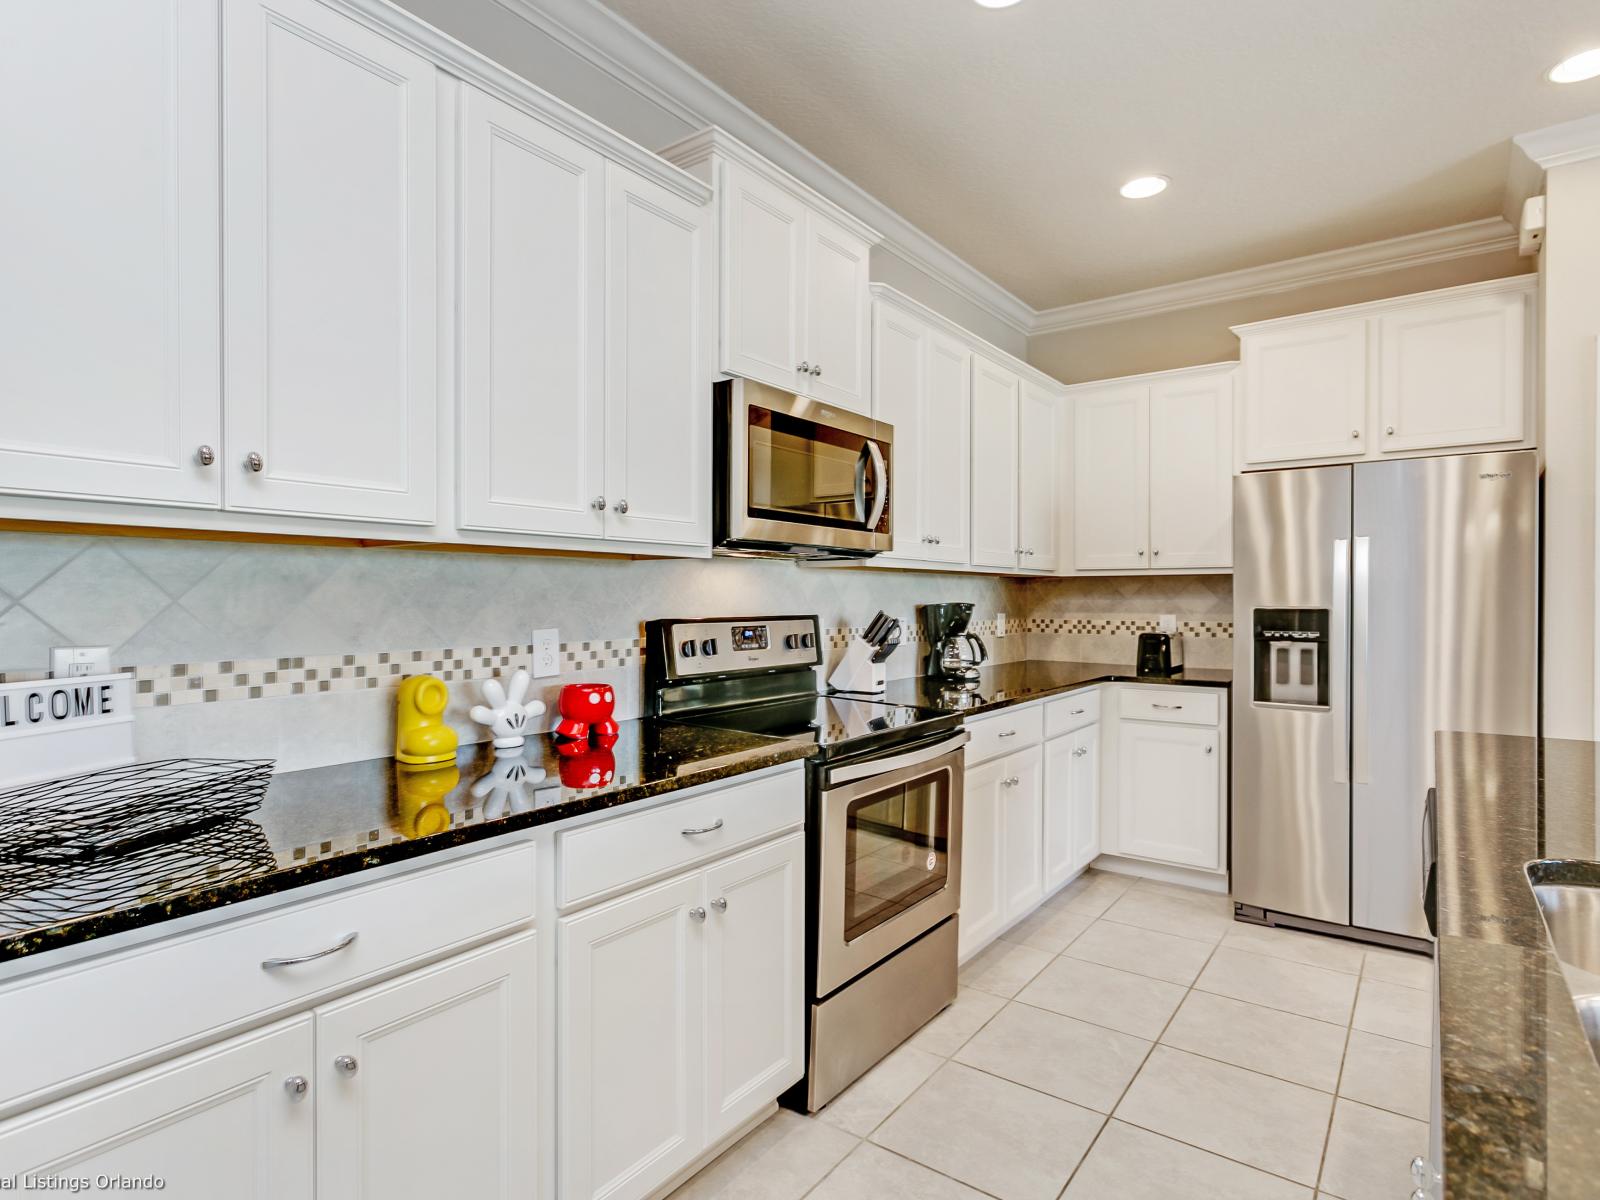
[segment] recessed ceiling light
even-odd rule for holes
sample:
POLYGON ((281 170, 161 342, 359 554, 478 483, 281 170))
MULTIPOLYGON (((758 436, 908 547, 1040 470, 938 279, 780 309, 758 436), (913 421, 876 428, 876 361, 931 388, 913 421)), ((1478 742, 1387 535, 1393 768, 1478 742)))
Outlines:
POLYGON ((979 5, 986 8, 997 9, 1009 7, 1014 5, 1021 0, 975 0, 979 5))
POLYGON ((1120 193, 1124 198, 1135 199, 1149 198, 1163 192, 1168 186, 1170 181, 1167 176, 1153 175, 1140 177, 1130 180, 1121 186, 1120 193))
POLYGON ((1600 46, 1569 57, 1547 71, 1547 79, 1556 83, 1572 83, 1585 81, 1600 76, 1600 46))

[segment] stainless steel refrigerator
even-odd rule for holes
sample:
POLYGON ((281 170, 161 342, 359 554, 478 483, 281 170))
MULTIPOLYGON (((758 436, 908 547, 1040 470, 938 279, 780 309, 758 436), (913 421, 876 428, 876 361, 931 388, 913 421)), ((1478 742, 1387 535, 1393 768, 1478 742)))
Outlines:
POLYGON ((1424 803, 1433 781, 1433 737, 1438 730, 1534 734, 1537 722, 1539 483, 1536 453, 1516 451, 1248 473, 1234 480, 1234 705, 1232 886, 1237 915, 1244 919, 1370 935, 1378 941, 1428 937, 1422 911, 1424 803))

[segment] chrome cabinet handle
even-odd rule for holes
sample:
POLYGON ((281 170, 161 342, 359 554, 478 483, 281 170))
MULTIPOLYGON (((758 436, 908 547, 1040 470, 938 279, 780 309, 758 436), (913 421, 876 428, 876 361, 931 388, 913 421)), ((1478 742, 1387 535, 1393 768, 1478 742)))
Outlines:
POLYGON ((1352 439, 1358 439, 1361 437, 1361 433, 1359 429, 1355 429, 1357 430, 1352 430, 1352 439))
POLYGON ((798 365, 798 370, 800 373, 809 375, 811 372, 810 363, 803 361, 798 365))
POLYGON ((358 932, 350 932, 333 945, 321 950, 303 955, 268 959, 261 962, 262 969, 273 969, 306 963, 338 953, 352 945, 358 936, 358 932))
POLYGON ((1142 548, 1137 551, 1137 557, 1144 557, 1146 551, 1142 548))
POLYGON ((689 917, 695 920, 703 922, 706 918, 707 914, 704 907, 697 906, 690 909, 688 913, 689 917))
POLYGON ((942 544, 942 538, 935 536, 933 539, 934 544, 942 544))
POLYGON ((1159 556, 1159 549, 1153 549, 1152 552, 1152 557, 1156 557, 1159 556))
POLYGON ((1017 732, 1014 728, 1010 730, 1003 731, 998 734, 998 738, 1007 738, 1015 736, 1017 732))
POLYGON ((1213 754, 1215 747, 1211 745, 1207 745, 1205 748, 1205 753, 1209 755, 1213 754))
POLYGON ((820 377, 822 370, 820 364, 812 366, 810 374, 814 377, 820 377))
POLYGON ((680 831, 683 836, 694 836, 709 833, 723 828, 724 822, 722 818, 717 818, 711 825, 699 828, 685 829, 680 831))
POLYGON ((615 511, 619 514, 626 515, 629 510, 629 506, 626 499, 620 499, 615 506, 615 511))
POLYGON ((1087 710, 1080 708, 1078 709, 1074 709, 1070 711, 1069 715, 1083 715, 1087 710))
POLYGON ((1395 434, 1395 428, 1392 424, 1386 427, 1386 434, 1391 435, 1395 434))
POLYGON ((1080 758, 1086 755, 1088 751, 1086 747, 1080 747, 1073 749, 1073 757, 1080 758))
POLYGON ((1178 704, 1166 704, 1153 701, 1151 707, 1159 709, 1176 711, 1182 709, 1184 705, 1178 704))
POLYGON ((246 458, 246 464, 249 470, 254 473, 261 473, 264 469, 264 458, 257 452, 251 451, 246 458))
POLYGON ((303 1075, 294 1075, 284 1079, 284 1087, 291 1100, 297 1101, 303 1099, 309 1091, 309 1081, 303 1075))
POLYGON ((607 502, 605 497, 602 495, 596 497, 592 502, 591 506, 597 511, 604 511, 607 507, 607 502))
POLYGON ((728 908, 728 900, 724 897, 718 897, 711 901, 711 906, 721 912, 726 912, 728 908))
POLYGON ((197 448, 196 458, 200 466, 208 467, 213 465, 216 457, 213 447, 203 444, 197 448))
POLYGON ((348 1055, 339 1055, 334 1060, 334 1066, 346 1076, 354 1076, 358 1070, 358 1062, 355 1057, 348 1055))

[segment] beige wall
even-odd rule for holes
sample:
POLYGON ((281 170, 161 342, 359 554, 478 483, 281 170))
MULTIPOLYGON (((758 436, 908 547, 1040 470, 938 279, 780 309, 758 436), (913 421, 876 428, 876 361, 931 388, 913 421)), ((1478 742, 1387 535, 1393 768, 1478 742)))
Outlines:
POLYGON ((1550 169, 1546 179, 1547 233, 1542 255, 1544 424, 1545 472, 1543 634, 1548 651, 1543 658, 1544 730, 1550 736, 1587 739, 1594 735, 1595 591, 1596 341, 1600 326, 1600 158, 1550 169))
POLYGON ((1239 358, 1239 343, 1229 328, 1234 325, 1524 273, 1534 269, 1534 260, 1508 250, 1264 295, 1031 337, 1028 344, 1028 362, 1069 384, 1239 358))

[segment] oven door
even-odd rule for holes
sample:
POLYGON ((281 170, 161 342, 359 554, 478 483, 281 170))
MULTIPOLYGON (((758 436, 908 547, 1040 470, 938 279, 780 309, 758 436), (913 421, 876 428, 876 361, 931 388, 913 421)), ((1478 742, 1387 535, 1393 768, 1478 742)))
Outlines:
POLYGON ((726 541, 736 544, 815 547, 869 553, 892 549, 892 517, 890 509, 891 427, 867 417, 749 380, 732 380, 727 437, 726 541))
POLYGON ((824 997, 958 911, 963 787, 963 751, 969 736, 964 730, 931 745, 872 761, 828 768, 820 792, 820 843, 816 978, 816 997, 824 997))

